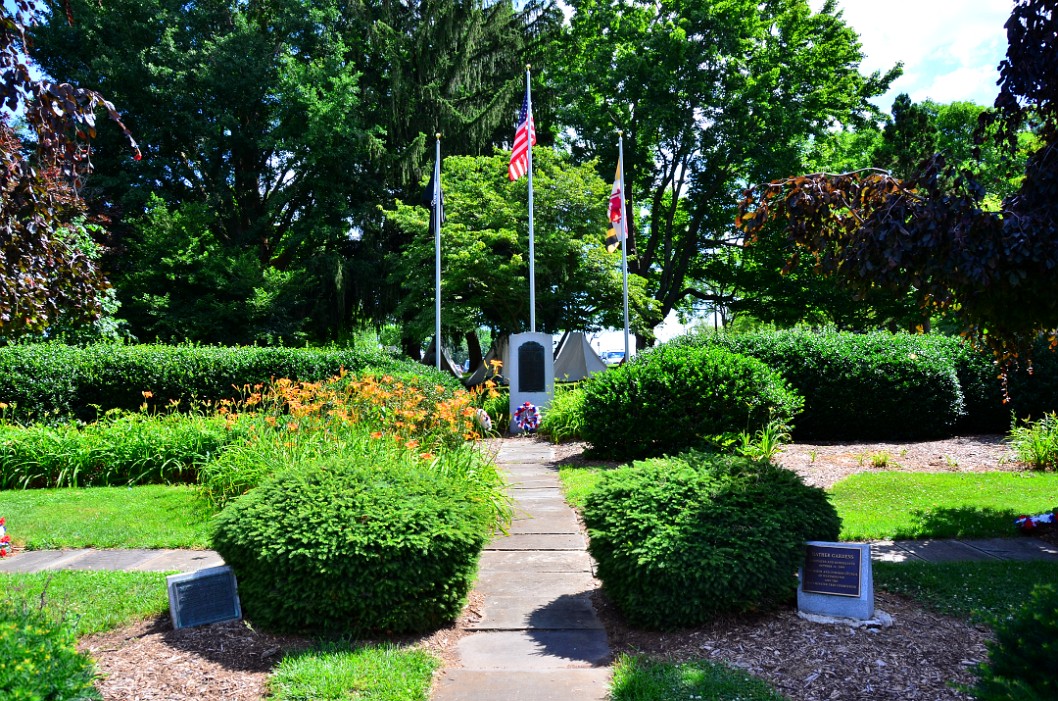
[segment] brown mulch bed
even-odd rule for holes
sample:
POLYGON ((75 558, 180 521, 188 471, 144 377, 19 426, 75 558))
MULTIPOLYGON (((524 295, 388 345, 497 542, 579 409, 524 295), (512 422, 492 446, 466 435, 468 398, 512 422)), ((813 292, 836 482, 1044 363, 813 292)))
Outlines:
MULTIPOLYGON (((670 633, 639 631, 627 626, 607 598, 597 591, 595 601, 615 654, 641 653, 669 660, 711 659, 740 667, 768 681, 792 701, 916 700, 943 701, 971 698, 950 687, 950 683, 972 683, 972 666, 985 658, 989 630, 929 612, 909 600, 882 592, 876 594, 876 606, 894 617, 892 628, 861 630, 807 623, 791 609, 756 617, 719 621, 704 627, 670 633)), ((265 698, 268 674, 285 653, 311 646, 310 639, 269 635, 240 622, 173 631, 167 615, 108 633, 84 638, 79 646, 93 655, 105 677, 98 685, 106 701, 247 701, 265 698)), ((886 469, 945 471, 974 471, 1018 468, 998 436, 984 436, 912 444, 788 445, 777 461, 816 485, 827 486, 854 472, 876 469, 870 457, 883 451, 889 454, 886 469)), ((395 639, 390 642, 424 647, 450 662, 462 630, 459 623, 426 637, 395 639)), ((563 464, 600 464, 582 459, 583 444, 556 445, 556 459, 563 464)), ((481 602, 474 594, 463 617, 470 618, 481 602)))

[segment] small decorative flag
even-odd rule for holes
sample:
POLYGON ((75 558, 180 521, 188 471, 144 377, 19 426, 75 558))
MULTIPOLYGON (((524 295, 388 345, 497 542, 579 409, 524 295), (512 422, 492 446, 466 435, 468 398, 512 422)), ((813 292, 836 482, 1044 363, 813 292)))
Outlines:
POLYGON ((536 144, 535 126, 531 111, 528 84, 527 86, 520 113, 511 154, 511 158, 509 166, 509 179, 514 182, 524 175, 528 170, 529 149, 536 144))

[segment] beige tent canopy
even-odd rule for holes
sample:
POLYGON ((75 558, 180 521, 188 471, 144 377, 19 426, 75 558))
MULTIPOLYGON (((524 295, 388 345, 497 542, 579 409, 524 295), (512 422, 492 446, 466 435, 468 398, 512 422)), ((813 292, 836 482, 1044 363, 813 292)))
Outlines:
MULTIPOLYGON (((453 361, 449 354, 442 346, 441 370, 449 372, 458 378, 462 378, 462 373, 453 361)), ((436 336, 431 341, 420 362, 424 365, 431 367, 436 367, 436 336)))
POLYGON ((480 366, 476 368, 472 374, 463 380, 464 384, 468 387, 480 385, 494 376, 491 361, 498 359, 501 363, 499 374, 503 373, 504 369, 509 366, 509 347, 508 336, 504 335, 497 337, 480 366))
POLYGON ((555 379, 559 381, 577 381, 582 380, 597 372, 605 371, 608 367, 591 347, 584 332, 568 332, 561 341, 555 355, 554 366, 555 379))

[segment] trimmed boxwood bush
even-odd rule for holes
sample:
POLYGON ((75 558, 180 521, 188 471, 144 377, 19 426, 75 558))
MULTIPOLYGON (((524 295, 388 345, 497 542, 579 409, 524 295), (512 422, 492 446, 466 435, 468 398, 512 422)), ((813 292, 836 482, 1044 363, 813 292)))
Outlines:
POLYGON ((348 455, 277 475, 228 505, 217 518, 213 545, 238 576, 241 602, 249 618, 264 627, 285 631, 341 633, 425 631, 456 619, 473 582, 478 557, 489 537, 495 515, 472 484, 417 465, 397 463, 372 464, 372 458, 348 455))
POLYGON ((6 701, 85 701, 102 698, 94 686, 95 666, 90 656, 76 652, 76 641, 71 626, 48 621, 39 613, 18 611, 8 602, 0 606, 0 697, 6 701))
POLYGON ((766 463, 736 457, 689 453, 676 458, 650 460, 608 472, 587 498, 583 512, 590 539, 589 550, 596 561, 604 589, 633 625, 654 629, 671 629, 698 625, 720 615, 766 609, 788 600, 797 591, 796 571, 802 561, 805 540, 836 540, 840 529, 840 520, 823 490, 805 485, 795 473, 766 463))
POLYGON ((735 335, 706 333, 685 337, 674 344, 698 347, 721 347, 756 358, 780 372, 804 398, 804 411, 797 419, 794 434, 797 439, 849 440, 924 439, 951 435, 964 410, 963 396, 954 363, 918 337, 883 333, 862 334, 796 331, 735 335))
POLYGON ((180 402, 185 409, 196 401, 215 401, 239 396, 239 387, 267 382, 274 377, 315 382, 337 374, 342 369, 353 373, 369 368, 378 372, 426 375, 441 385, 459 387, 457 379, 410 360, 402 360, 380 350, 368 349, 257 347, 231 347, 147 344, 137 345, 103 344, 75 347, 55 343, 0 346, 0 401, 8 405, 7 415, 22 420, 36 420, 50 415, 73 416, 87 421, 110 409, 136 410, 145 402, 144 391, 152 395, 147 401, 150 409, 168 408, 171 402, 180 402))
POLYGON ((1010 618, 995 623, 995 641, 988 643, 989 661, 978 668, 979 682, 972 692, 977 701, 1040 701, 1058 699, 1058 588, 1050 584, 1037 586, 1033 591, 1028 602, 1010 618))
POLYGON ((621 460, 672 454, 703 445, 708 437, 731 432, 753 432, 773 421, 789 423, 801 408, 802 400, 779 375, 759 361, 720 348, 671 345, 664 345, 638 355, 629 363, 593 376, 584 383, 581 436, 592 445, 595 456, 621 460))

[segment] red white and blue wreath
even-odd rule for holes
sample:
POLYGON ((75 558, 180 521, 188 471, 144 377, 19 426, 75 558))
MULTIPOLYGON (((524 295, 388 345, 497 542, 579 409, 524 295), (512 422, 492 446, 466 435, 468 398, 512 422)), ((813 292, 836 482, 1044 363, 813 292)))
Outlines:
POLYGON ((1028 515, 1022 515, 1015 519, 1015 524, 1019 531, 1026 533, 1032 532, 1043 526, 1058 524, 1058 506, 1051 512, 1032 516, 1028 515))
POLYGON ((533 432, 537 430, 540 424, 541 416, 539 409, 534 405, 527 401, 517 408, 514 414, 514 420, 515 424, 521 431, 528 432, 533 432))
POLYGON ((11 548, 11 539, 9 535, 7 535, 5 525, 5 519, 0 516, 0 557, 5 557, 10 554, 11 548))

